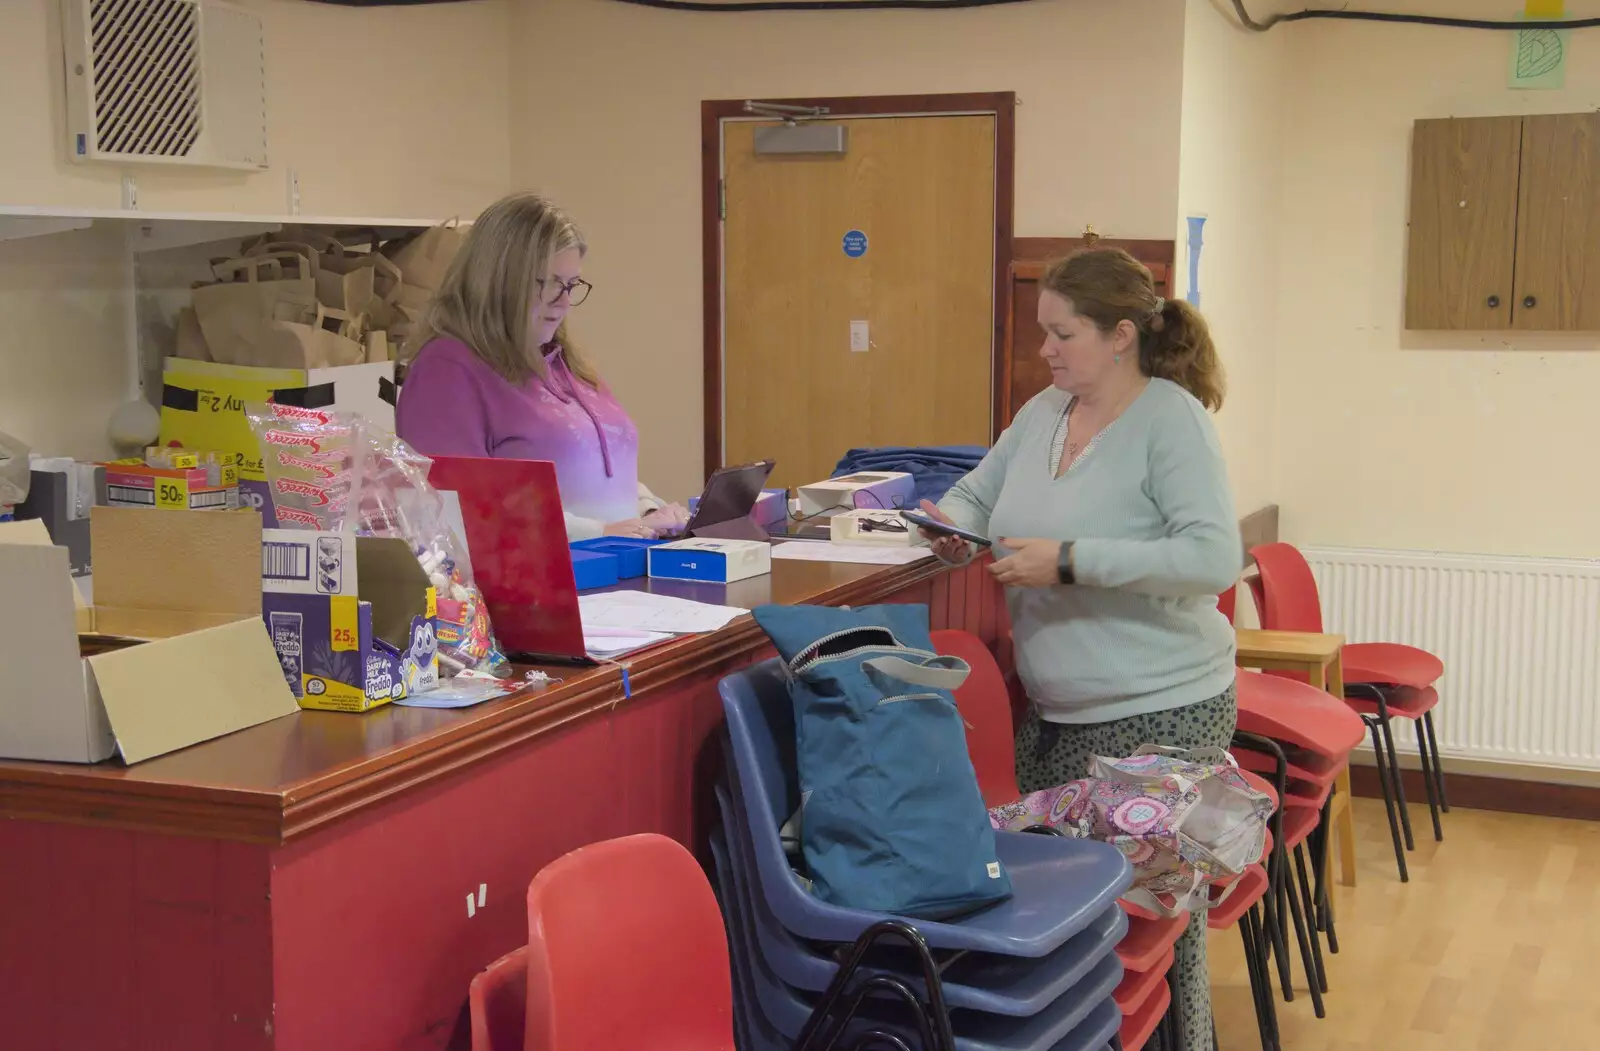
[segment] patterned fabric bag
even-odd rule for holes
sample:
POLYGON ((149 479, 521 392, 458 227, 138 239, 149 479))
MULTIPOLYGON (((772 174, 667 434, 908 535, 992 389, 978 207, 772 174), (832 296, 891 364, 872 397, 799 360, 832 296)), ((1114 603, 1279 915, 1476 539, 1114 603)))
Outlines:
POLYGON ((1093 758, 1090 777, 1030 794, 1017 802, 990 809, 990 822, 997 830, 1016 831, 1044 824, 1072 837, 1102 839, 1125 854, 1135 869, 1134 887, 1123 897, 1140 906, 1168 917, 1209 903, 1211 885, 1235 877, 1260 858, 1272 805, 1269 797, 1254 790, 1239 774, 1234 759, 1221 749, 1188 750, 1146 744, 1127 759, 1093 758))

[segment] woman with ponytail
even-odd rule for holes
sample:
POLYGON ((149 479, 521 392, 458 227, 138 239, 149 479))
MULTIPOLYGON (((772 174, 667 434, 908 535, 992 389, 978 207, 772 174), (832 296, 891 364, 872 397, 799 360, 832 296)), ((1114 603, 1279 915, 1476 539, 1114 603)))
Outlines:
MULTIPOLYGON (((1217 607, 1217 595, 1234 584, 1242 567, 1241 542, 1220 445, 1207 411, 1219 409, 1225 392, 1221 365, 1204 319, 1189 304, 1160 297, 1146 268, 1121 249, 1094 247, 1052 265, 1042 278, 1038 320, 1047 335, 1040 353, 1052 370, 1053 384, 1025 405, 983 461, 928 513, 992 538, 997 559, 990 571, 1007 590, 1019 675, 1032 704, 1015 743, 1019 787, 1029 793, 1087 776, 1090 756, 1126 757, 1145 744, 1227 748, 1235 728, 1234 631, 1217 607)), ((1193 918, 1176 951, 1177 994, 1184 1035, 1180 1051, 1210 1051, 1212 1029, 1203 914, 1193 918)), ((941 558, 956 562, 972 555, 965 540, 929 537, 941 558)))

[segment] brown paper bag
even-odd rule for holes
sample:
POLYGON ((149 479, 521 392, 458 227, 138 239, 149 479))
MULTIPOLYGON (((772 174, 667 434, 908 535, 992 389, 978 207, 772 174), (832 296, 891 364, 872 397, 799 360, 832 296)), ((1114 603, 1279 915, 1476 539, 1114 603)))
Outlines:
POLYGON ((390 360, 390 353, 387 334, 384 330, 371 330, 366 335, 366 362, 371 363, 383 362, 390 360))
POLYGON ((219 278, 240 277, 194 288, 192 295, 193 306, 200 329, 214 361, 225 364, 255 364, 248 346, 276 319, 299 319, 315 314, 316 303, 316 260, 292 251, 231 259, 212 267, 219 278), (286 264, 297 272, 296 277, 285 277, 286 264))
POLYGON ((200 328, 196 314, 192 307, 185 307, 178 312, 176 320, 176 340, 174 356, 184 359, 208 362, 214 360, 200 328))
POLYGON ((352 228, 337 231, 330 237, 325 237, 320 246, 322 251, 321 266, 326 270, 331 270, 337 273, 346 273, 356 268, 369 265, 374 258, 378 257, 381 239, 377 231, 371 228, 352 228))
POLYGON ((365 363, 368 351, 362 341, 363 319, 316 304, 312 322, 268 321, 248 344, 252 360, 239 363, 271 368, 316 369, 365 363))
POLYGON ((454 218, 441 225, 425 229, 409 237, 384 244, 382 252, 396 264, 405 276, 406 284, 433 292, 441 286, 448 268, 465 240, 466 233, 454 218))

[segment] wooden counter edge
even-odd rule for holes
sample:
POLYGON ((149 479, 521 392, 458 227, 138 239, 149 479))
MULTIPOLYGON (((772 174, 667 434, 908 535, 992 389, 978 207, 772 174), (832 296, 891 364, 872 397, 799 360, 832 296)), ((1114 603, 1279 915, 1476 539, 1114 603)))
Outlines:
MULTIPOLYGON (((36 770, 25 767, 0 768, 0 819, 28 819, 271 844, 283 844, 424 784, 446 777, 589 715, 624 704, 620 670, 603 668, 575 682, 521 695, 527 704, 512 704, 486 718, 468 722, 382 754, 270 791, 251 791, 223 786, 143 781, 107 776, 103 768, 89 766, 82 773, 53 766, 36 770)), ((703 671, 753 654, 769 644, 752 619, 744 616, 717 633, 686 638, 622 661, 630 669, 631 692, 665 688, 703 671)), ((948 569, 935 559, 894 566, 810 597, 814 604, 849 605, 879 600, 938 576, 948 569)))

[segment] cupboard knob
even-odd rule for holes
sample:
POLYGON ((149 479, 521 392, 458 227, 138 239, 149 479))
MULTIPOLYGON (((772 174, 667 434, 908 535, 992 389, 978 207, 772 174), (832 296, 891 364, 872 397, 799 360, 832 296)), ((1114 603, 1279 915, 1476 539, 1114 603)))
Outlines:
POLYGON ((1536 306, 1537 302, 1536 297, 1529 295, 1524 298, 1523 302, 1523 306, 1527 308, 1532 308, 1536 306))
POLYGON ((1487 306, 1490 308, 1497 308, 1500 304, 1500 297, 1497 295, 1490 295, 1487 299, 1487 306))

